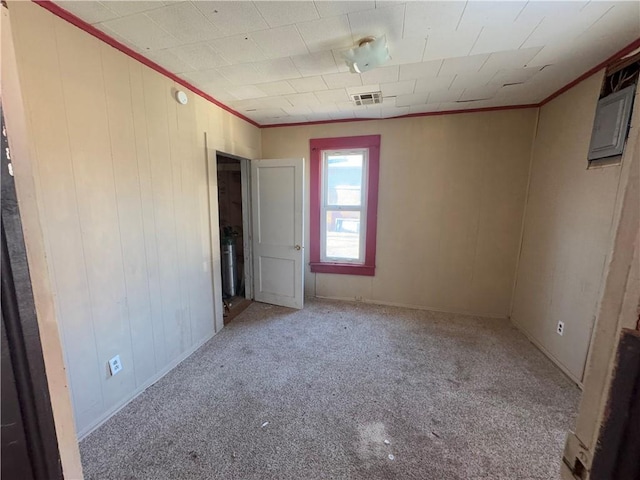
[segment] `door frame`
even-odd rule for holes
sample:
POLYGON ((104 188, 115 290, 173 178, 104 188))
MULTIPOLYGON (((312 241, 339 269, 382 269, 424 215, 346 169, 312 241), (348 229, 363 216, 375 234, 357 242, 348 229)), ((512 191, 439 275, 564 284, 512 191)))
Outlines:
POLYGON ((217 175, 217 155, 240 161, 241 173, 242 211, 243 223, 243 233, 244 271, 245 299, 254 300, 253 269, 252 215, 251 192, 251 160, 243 157, 227 153, 221 150, 215 150, 216 170, 217 175))
MULTIPOLYGON (((62 466, 47 377, 26 249, 11 160, 8 155, 10 146, 8 138, 2 135, 2 152, 0 166, 2 172, 0 176, 2 204, 0 217, 1 291, 2 319, 9 355, 3 359, 3 370, 7 367, 13 371, 25 442, 24 446, 30 462, 33 479, 63 479, 62 466), (5 359, 11 365, 4 365, 5 359)), ((5 126, 2 105, 0 101, 0 114, 3 130, 5 126)))

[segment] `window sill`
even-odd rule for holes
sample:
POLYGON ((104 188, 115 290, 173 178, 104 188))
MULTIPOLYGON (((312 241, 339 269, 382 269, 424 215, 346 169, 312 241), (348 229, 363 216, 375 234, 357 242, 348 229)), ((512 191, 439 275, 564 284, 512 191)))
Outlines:
POLYGON ((343 263, 310 262, 311 272, 316 273, 343 274, 350 275, 371 276, 375 276, 375 266, 371 265, 358 265, 343 263))

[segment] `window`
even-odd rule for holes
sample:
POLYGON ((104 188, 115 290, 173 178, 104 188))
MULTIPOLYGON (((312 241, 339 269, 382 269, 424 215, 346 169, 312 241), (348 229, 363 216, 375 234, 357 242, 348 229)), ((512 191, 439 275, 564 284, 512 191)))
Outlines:
POLYGON ((310 248, 311 271, 319 273, 335 273, 372 276, 375 272, 375 256, 380 135, 367 136, 314 139, 310 140, 311 152, 311 177, 310 248))

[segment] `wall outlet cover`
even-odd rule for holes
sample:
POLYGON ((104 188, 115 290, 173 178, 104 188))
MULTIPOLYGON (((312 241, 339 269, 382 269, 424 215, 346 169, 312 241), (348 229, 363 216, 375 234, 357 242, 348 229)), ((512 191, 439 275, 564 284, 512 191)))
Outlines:
POLYGON ((557 333, 561 336, 563 335, 564 331, 564 322, 560 321, 559 321, 557 325, 557 333))
POLYGON ((111 375, 112 376, 113 376, 120 372, 123 369, 119 355, 117 355, 108 361, 111 375))

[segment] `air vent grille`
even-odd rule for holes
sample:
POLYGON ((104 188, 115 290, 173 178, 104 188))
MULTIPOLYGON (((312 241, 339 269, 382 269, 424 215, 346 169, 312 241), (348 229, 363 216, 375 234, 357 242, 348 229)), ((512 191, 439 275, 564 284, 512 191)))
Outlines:
POLYGON ((382 103, 382 95, 381 90, 377 92, 371 92, 355 94, 351 95, 352 100, 357 106, 366 105, 378 104, 382 103))

